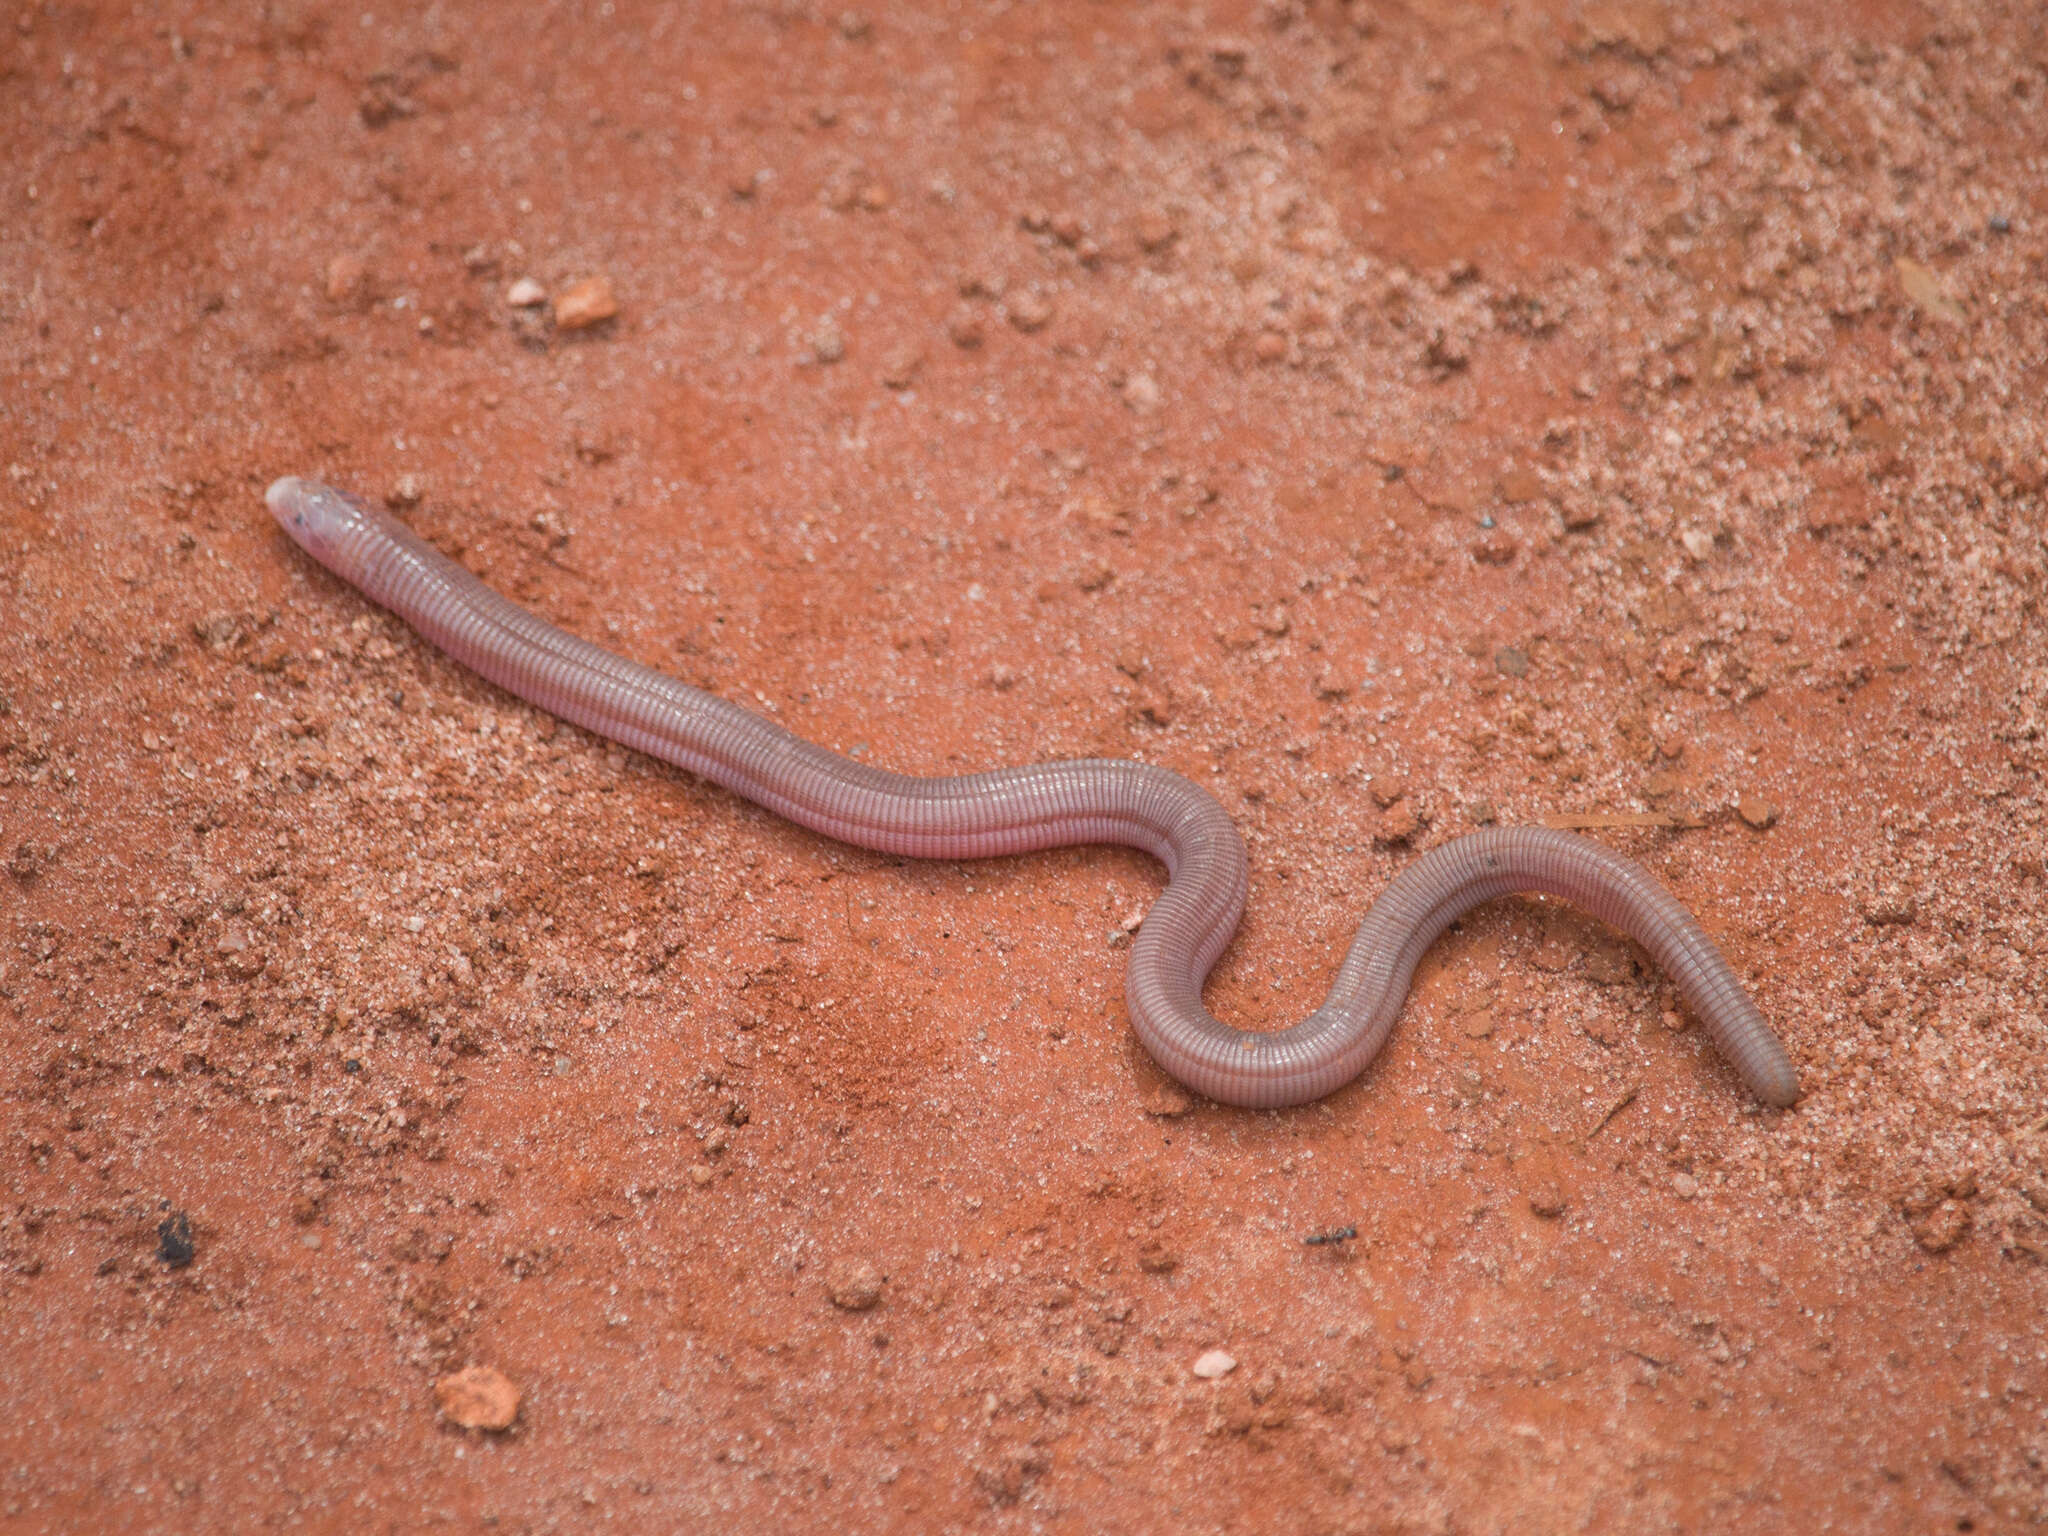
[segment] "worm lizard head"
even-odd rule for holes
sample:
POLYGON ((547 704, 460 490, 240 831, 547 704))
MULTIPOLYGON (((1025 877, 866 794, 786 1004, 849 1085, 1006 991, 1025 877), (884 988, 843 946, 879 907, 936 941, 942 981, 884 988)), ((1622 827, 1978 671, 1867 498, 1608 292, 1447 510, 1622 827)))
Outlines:
POLYGON ((266 504, 288 534, 322 564, 339 571, 351 542, 348 537, 374 516, 353 496, 316 481, 288 475, 275 481, 266 492, 266 504))

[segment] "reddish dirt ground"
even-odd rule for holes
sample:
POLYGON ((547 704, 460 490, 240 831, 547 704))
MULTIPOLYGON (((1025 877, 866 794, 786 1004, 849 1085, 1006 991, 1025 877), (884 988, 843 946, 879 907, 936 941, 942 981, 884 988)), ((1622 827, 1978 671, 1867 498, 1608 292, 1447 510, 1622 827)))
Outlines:
POLYGON ((11 1531, 376 1530, 1995 1531, 2048 1521, 2048 1045, 2044 869, 2048 39, 2038 4, 1027 4, 278 4, 16 5, 0 50, 0 1525, 11 1531), (1370 897, 1414 853, 1480 823, 1600 818, 1719 934, 1801 1065, 1807 1097, 1787 1114, 1751 1104, 1637 952, 1570 912, 1523 900, 1478 912, 1433 951, 1382 1062, 1324 1104, 1280 1114, 1190 1104, 1132 1046, 1121 999, 1124 930, 1161 878, 1138 854, 1095 848, 976 865, 910 864, 835 846, 483 686, 308 561, 265 516, 264 485, 312 473, 387 499, 444 549, 548 617, 876 763, 927 773, 1087 753, 1144 757, 1209 784, 1243 824, 1254 867, 1249 918, 1208 989, 1221 1017, 1270 1029, 1313 1008, 1370 897), (501 1434, 449 1423, 435 1383, 479 1365, 521 1394, 501 1434), (617 297, 602 324, 507 296, 596 278, 617 297))

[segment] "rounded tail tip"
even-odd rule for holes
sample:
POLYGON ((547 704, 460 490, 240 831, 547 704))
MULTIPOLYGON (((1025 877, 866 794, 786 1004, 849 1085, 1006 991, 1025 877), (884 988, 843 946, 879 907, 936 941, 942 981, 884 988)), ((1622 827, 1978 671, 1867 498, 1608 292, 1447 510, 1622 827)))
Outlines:
POLYGON ((1795 1105, 1802 1094, 1797 1071, 1781 1049, 1776 1054, 1778 1059, 1763 1063, 1750 1074, 1750 1087, 1758 1099, 1772 1108, 1787 1109, 1795 1105))

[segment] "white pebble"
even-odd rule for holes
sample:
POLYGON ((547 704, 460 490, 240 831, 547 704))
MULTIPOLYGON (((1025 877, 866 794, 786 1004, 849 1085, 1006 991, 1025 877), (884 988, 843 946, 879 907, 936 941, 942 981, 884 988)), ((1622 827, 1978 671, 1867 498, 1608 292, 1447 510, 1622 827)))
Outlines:
POLYGON ((1238 1363, 1231 1355, 1219 1349, 1206 1352, 1194 1362, 1192 1369, 1195 1376, 1205 1380, 1219 1379, 1235 1369, 1238 1363))
POLYGON ((512 284, 506 293, 506 301, 510 306, 523 308, 536 306, 546 302, 547 292, 539 282, 530 277, 521 277, 512 284))

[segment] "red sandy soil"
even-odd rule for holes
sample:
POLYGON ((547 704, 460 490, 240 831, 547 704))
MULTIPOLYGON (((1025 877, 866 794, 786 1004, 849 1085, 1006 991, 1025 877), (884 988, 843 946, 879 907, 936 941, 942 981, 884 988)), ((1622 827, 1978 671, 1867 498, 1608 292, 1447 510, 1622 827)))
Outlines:
POLYGON ((428 1530, 1997 1531, 2048 1521, 2048 1024, 2044 1024, 2048 21, 2034 0, 1942 4, 941 4, 23 4, 0 27, 0 1524, 10 1531, 428 1530), (1274 1028, 1313 1008, 1370 897, 1415 852, 1481 823, 1600 817, 1717 932, 1800 1062, 1808 1096, 1789 1114, 1753 1105, 1635 951, 1571 912, 1522 900, 1477 913, 1433 951, 1384 1060, 1325 1104, 1265 1115, 1188 1102, 1132 1046, 1121 996, 1125 932, 1161 879, 1136 853, 1085 849, 977 865, 909 864, 836 846, 483 686, 306 560, 264 514, 264 485, 313 473, 388 499, 441 547, 548 617, 876 763, 930 773, 1079 753, 1141 756, 1209 784, 1243 824, 1254 868, 1249 918, 1208 989, 1221 1017, 1274 1028), (493 1369, 521 1396, 510 1430, 457 1428, 449 1375, 493 1369), (604 278, 617 316, 573 332, 507 293, 604 278))

